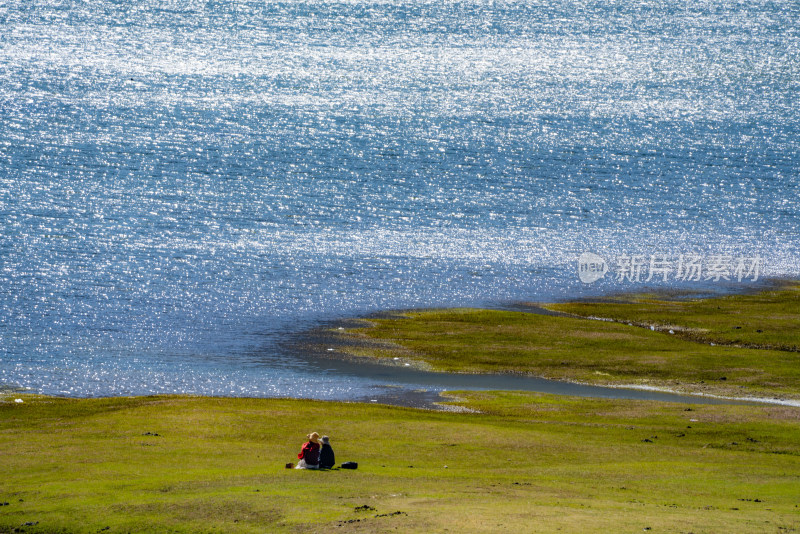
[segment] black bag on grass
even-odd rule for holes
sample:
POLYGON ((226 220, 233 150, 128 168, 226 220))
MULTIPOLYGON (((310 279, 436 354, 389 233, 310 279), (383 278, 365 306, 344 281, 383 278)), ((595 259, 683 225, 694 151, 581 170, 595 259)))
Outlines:
POLYGON ((355 462, 345 462, 341 464, 341 468, 344 469, 357 469, 359 463, 355 462))

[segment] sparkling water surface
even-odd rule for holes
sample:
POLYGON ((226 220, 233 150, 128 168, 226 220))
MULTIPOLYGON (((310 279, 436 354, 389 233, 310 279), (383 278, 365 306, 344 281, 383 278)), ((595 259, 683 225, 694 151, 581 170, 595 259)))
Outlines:
MULTIPOLYGON (((293 348, 298 334, 323 322, 384 309, 459 305, 501 306, 514 301, 560 299, 651 287, 607 277, 591 286, 580 282, 574 262, 587 249, 608 258, 626 254, 721 254, 763 258, 762 277, 800 274, 800 2, 630 1, 392 1, 9 1, 0 6, 0 382, 52 394, 84 396, 175 392, 352 399, 372 395, 383 386, 416 382, 312 358, 293 348)), ((684 284, 671 280, 666 287, 724 288, 713 282, 684 284)), ((723 286, 727 290, 748 287, 748 281, 723 286)))

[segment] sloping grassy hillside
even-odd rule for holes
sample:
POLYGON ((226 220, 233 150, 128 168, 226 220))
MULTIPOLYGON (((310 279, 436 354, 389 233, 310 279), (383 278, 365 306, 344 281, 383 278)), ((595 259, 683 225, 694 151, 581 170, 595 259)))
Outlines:
POLYGON ((580 399, 532 393, 460 393, 461 404, 483 413, 445 413, 373 405, 284 400, 166 397, 74 400, 25 396, 24 403, 0 402, 0 532, 375 532, 685 532, 785 532, 800 528, 800 422, 795 408, 756 406, 692 406, 626 401, 580 399), (306 433, 314 430, 331 435, 338 461, 359 461, 359 469, 322 472, 287 470, 283 464, 293 460, 306 433))

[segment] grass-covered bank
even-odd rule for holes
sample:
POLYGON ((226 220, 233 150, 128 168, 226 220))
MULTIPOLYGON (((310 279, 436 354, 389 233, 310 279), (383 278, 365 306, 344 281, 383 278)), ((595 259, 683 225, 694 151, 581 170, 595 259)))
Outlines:
POLYGON ((677 336, 691 341, 796 352, 800 352, 800 286, 796 283, 785 283, 777 288, 756 293, 736 294, 715 298, 667 298, 646 294, 618 296, 592 302, 569 302, 546 305, 548 309, 569 313, 582 317, 602 317, 646 327, 654 326, 657 330, 666 331, 672 329, 677 336))
POLYGON ((519 372, 548 378, 572 380, 596 384, 657 386, 687 393, 702 393, 739 397, 743 396, 800 399, 800 286, 795 284, 753 295, 740 295, 703 299, 669 299, 650 295, 628 296, 597 301, 543 305, 550 310, 566 313, 571 316, 557 316, 511 311, 468 309, 427 310, 403 312, 387 317, 371 318, 365 327, 340 332, 341 350, 355 356, 419 362, 435 370, 454 372, 519 372))
POLYGON ((654 532, 788 532, 800 528, 800 422, 797 409, 773 406, 693 406, 627 401, 582 399, 527 393, 464 393, 460 403, 482 413, 445 413, 375 405, 286 400, 167 397, 70 400, 27 396, 20 405, 7 396, 0 404, 0 505, 0 532, 299 532, 303 531, 366 532, 654 532), (355 460, 361 465, 357 471, 304 472, 284 469, 284 463, 293 459, 305 434, 314 429, 331 435, 338 461, 355 460))

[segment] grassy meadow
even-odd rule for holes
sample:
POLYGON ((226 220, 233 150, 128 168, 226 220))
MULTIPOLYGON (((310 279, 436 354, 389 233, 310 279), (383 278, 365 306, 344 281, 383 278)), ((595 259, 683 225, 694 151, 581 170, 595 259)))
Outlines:
MULTIPOLYGON (((325 402, 296 399, 254 399, 175 396, 93 399, 53 398, 0 390, 0 533, 149 533, 450 532, 637 532, 706 533, 797 532, 800 525, 800 408, 776 405, 694 405, 639 401, 579 398, 520 392, 454 392, 447 412, 371 404, 325 402), (286 469, 311 430, 330 435, 338 462, 357 461, 358 470, 302 471, 286 469)), ((653 385, 725 395, 800 398, 798 286, 787 286, 768 293, 703 300, 641 296, 548 306, 563 316, 484 310, 428 310, 372 319, 369 325, 341 333, 342 348, 353 355, 386 358, 397 365, 415 361, 443 371, 516 372, 597 383, 653 385)))
POLYGON ((729 406, 584 399, 517 392, 462 392, 454 402, 475 412, 451 413, 368 404, 318 402, 302 400, 159 397, 99 399, 68 399, 26 396, 20 404, 7 397, 0 404, 0 532, 373 532, 792 532, 800 527, 800 418, 797 409, 777 406, 729 406), (304 471, 284 469, 284 463, 294 460, 305 435, 313 429, 330 435, 338 461, 358 461, 358 470, 304 471))
POLYGON ((437 371, 458 372, 512 372, 595 384, 653 386, 688 393, 701 393, 737 397, 772 397, 800 400, 800 286, 790 285, 759 294, 702 299, 667 299, 653 295, 628 296, 597 301, 542 305, 548 309, 565 315, 547 315, 517 311, 470 309, 418 310, 368 319, 363 326, 338 333, 342 351, 352 356, 376 358, 403 363, 412 362, 437 371))
POLYGON ((648 294, 611 297, 596 302, 569 302, 545 305, 547 309, 563 312, 582 317, 601 317, 645 327, 653 326, 660 331, 673 330, 678 337, 692 341, 744 347, 800 352, 800 286, 795 283, 785 283, 774 289, 751 294, 737 294, 714 298, 674 298, 670 299, 648 294))

